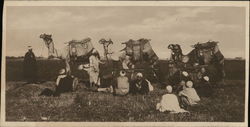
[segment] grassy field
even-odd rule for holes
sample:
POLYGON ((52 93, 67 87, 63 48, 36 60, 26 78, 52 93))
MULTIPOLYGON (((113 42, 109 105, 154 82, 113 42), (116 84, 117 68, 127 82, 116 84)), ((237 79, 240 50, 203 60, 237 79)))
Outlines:
POLYGON ((210 121, 239 122, 244 121, 244 81, 230 80, 226 81, 227 86, 213 88, 215 93, 210 97, 201 97, 201 102, 197 105, 188 109, 190 113, 171 114, 158 112, 155 108, 156 104, 160 101, 160 97, 165 93, 165 90, 158 88, 156 84, 154 84, 155 90, 148 95, 130 95, 122 97, 120 96, 113 96, 112 94, 99 92, 90 92, 83 88, 73 93, 66 93, 59 97, 39 97, 38 94, 45 88, 54 88, 54 82, 45 82, 41 84, 30 84, 20 87, 19 86, 24 82, 7 82, 6 101, 6 121, 41 121, 43 116, 44 117, 48 118, 48 121, 131 121, 129 122, 138 121, 210 121))
MULTIPOLYGON (((122 97, 120 96, 113 96, 112 94, 99 92, 99 93, 86 90, 83 83, 81 83, 82 88, 75 92, 62 94, 60 97, 39 97, 38 95, 43 89, 48 88, 54 89, 55 81, 57 71, 64 65, 59 61, 45 61, 41 60, 37 62, 40 66, 38 74, 39 80, 43 80, 44 82, 37 84, 29 84, 23 85, 24 83, 22 76, 22 64, 21 60, 7 60, 6 73, 7 78, 6 87, 6 121, 40 121, 44 120, 49 121, 122 121, 126 122, 143 121, 213 121, 236 122, 240 122, 244 121, 245 87, 244 76, 245 74, 244 61, 231 61, 225 63, 227 76, 224 85, 217 84, 217 85, 213 87, 213 94, 209 97, 201 97, 201 102, 197 105, 188 109, 189 113, 174 114, 162 113, 155 110, 156 103, 160 101, 161 96, 166 92, 160 88, 161 84, 154 84, 155 90, 148 95, 135 95, 137 96, 130 95, 122 97)), ((78 74, 86 78, 86 74, 82 72, 78 72, 78 74)), ((164 67, 166 62, 161 60, 160 66, 164 67)), ((160 73, 164 74, 167 70, 167 68, 163 68, 160 73)))

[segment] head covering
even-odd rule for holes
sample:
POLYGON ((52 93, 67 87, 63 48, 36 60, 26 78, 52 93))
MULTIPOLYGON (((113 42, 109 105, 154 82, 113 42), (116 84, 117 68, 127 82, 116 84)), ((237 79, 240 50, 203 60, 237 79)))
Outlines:
POLYGON ((180 83, 180 85, 185 86, 186 83, 183 79, 180 83))
POLYGON ((89 68, 90 66, 90 64, 83 64, 84 69, 85 68, 89 68))
POLYGON ((172 93, 172 86, 168 85, 167 87, 166 85, 166 89, 168 93, 172 93))
POLYGON ((78 70, 82 70, 83 69, 83 65, 82 64, 78 66, 78 70))
POLYGON ((127 73, 123 70, 120 71, 120 76, 125 76, 126 74, 127 73))
POLYGON ((92 52, 92 54, 98 54, 98 51, 95 49, 93 49, 92 52))
POLYGON ((205 81, 209 81, 209 77, 208 76, 204 76, 203 78, 205 81))
POLYGON ((203 67, 202 69, 201 67, 201 71, 204 72, 207 70, 203 67))
POLYGON ((186 85, 187 85, 188 88, 192 88, 193 84, 193 82, 191 81, 187 81, 186 85))
POLYGON ((66 70, 65 72, 65 69, 61 69, 59 72, 59 74, 65 74, 66 70))
POLYGON ((28 46, 29 51, 31 48, 32 50, 32 46, 28 46))
POLYGON ((185 71, 183 71, 182 73, 186 78, 188 75, 189 74, 185 71))
POLYGON ((198 66, 200 64, 198 63, 194 63, 194 66, 198 66))
POLYGON ((143 76, 143 74, 139 72, 139 73, 136 74, 136 77, 138 77, 142 78, 143 76))

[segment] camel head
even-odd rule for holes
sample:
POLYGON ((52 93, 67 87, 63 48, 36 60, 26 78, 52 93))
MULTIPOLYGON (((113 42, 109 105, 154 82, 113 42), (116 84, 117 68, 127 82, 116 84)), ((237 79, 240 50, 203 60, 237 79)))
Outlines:
POLYGON ((168 44, 168 49, 172 49, 170 50, 175 54, 182 54, 182 50, 180 45, 178 44, 170 44, 169 46, 168 44))
POLYGON ((41 33, 40 38, 41 38, 45 41, 52 41, 52 35, 50 34, 44 34, 46 33, 42 34, 41 33))
POLYGON ((113 41, 111 39, 107 40, 103 38, 99 40, 99 43, 102 44, 107 47, 111 44, 113 44, 113 41))
POLYGON ((46 33, 42 34, 41 33, 40 38, 44 40, 42 41, 44 41, 46 46, 48 49, 48 54, 49 58, 53 58, 58 56, 56 49, 55 49, 53 41, 52 36, 51 34, 44 34, 46 33))

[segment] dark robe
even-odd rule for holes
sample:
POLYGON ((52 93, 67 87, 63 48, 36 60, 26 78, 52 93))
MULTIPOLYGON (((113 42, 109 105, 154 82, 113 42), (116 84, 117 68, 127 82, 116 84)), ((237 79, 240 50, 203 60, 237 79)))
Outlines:
POLYGON ((61 93, 69 92, 73 92, 73 80, 75 79, 71 78, 73 77, 67 76, 63 78, 61 80, 60 78, 59 84, 56 88, 54 95, 55 96, 60 96, 61 93))
POLYGON ((139 83, 139 81, 137 80, 133 81, 130 86, 130 93, 135 94, 147 94, 149 92, 149 88, 148 83, 145 79, 143 79, 140 84, 139 83), (139 84, 139 86, 137 85, 138 84, 139 84))
POLYGON ((60 79, 58 87, 57 85, 55 91, 52 90, 48 88, 46 88, 38 95, 41 96, 52 96, 57 97, 61 95, 63 93, 69 92, 73 92, 73 88, 74 78, 70 77, 71 76, 67 76, 65 77, 60 79))
POLYGON ((32 51, 28 51, 25 55, 23 65, 23 69, 24 77, 27 81, 31 83, 35 83, 37 79, 37 65, 36 58, 33 52, 32 51))

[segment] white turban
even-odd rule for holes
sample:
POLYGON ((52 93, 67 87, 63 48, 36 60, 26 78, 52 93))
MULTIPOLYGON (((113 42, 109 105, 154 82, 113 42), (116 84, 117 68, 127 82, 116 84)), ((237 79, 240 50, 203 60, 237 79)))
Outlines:
POLYGON ((183 71, 182 73, 186 78, 188 75, 189 74, 185 71, 183 71))
POLYGON ((121 72, 120 70, 120 76, 125 76, 126 74, 126 72, 122 70, 121 72))
POLYGON ((168 93, 172 93, 172 86, 168 85, 167 87, 166 85, 166 89, 168 93))
POLYGON ((191 81, 187 81, 186 85, 187 85, 188 88, 192 88, 193 84, 193 82, 191 81))
POLYGON ((139 72, 139 73, 136 74, 137 77, 141 77, 142 79, 143 75, 143 74, 139 72))
POLYGON ((66 72, 65 69, 61 69, 59 72, 59 74, 64 74, 66 72))
POLYGON ((208 76, 204 76, 203 78, 205 81, 209 81, 209 77, 208 76))

